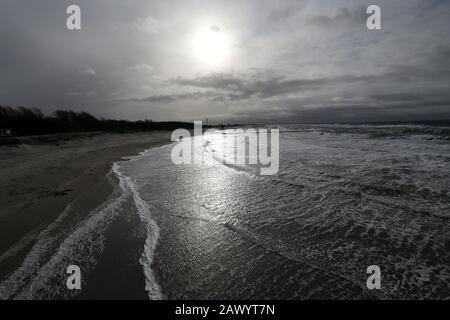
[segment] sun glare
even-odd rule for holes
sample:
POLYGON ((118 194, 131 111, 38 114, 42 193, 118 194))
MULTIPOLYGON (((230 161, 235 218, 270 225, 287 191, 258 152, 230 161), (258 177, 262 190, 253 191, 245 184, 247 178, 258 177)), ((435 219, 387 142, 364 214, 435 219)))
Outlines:
POLYGON ((210 65, 218 66, 222 64, 225 60, 228 54, 229 48, 229 42, 226 34, 221 30, 217 27, 211 27, 208 29, 199 31, 196 35, 194 39, 194 44, 195 56, 203 63, 210 65))

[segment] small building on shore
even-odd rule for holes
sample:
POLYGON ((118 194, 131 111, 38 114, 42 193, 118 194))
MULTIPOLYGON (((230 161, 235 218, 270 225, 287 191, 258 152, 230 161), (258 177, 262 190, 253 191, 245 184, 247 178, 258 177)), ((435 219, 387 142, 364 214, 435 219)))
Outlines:
POLYGON ((4 137, 7 136, 12 136, 11 129, 2 128, 1 130, 0 128, 0 136, 4 137))

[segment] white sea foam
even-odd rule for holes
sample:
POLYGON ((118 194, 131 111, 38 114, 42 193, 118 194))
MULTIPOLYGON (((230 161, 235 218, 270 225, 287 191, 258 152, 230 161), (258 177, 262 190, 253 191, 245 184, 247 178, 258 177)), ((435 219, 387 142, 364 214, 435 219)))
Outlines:
MULTIPOLYGON (((186 297, 186 288, 175 286, 188 276, 190 292, 205 292, 203 286, 215 284, 214 274, 206 276, 196 285, 191 274, 178 275, 173 267, 165 269, 164 265, 183 264, 182 270, 195 271, 203 250, 213 251, 220 246, 222 251, 214 253, 220 258, 224 251, 228 260, 221 260, 222 268, 229 262, 234 276, 227 279, 227 283, 217 283, 217 293, 221 284, 231 296, 243 298, 241 282, 249 267, 245 267, 250 251, 235 257, 228 254, 243 241, 252 243, 283 258, 280 268, 286 271, 285 263, 303 263, 314 267, 312 280, 302 286, 309 286, 310 292, 301 292, 302 284, 298 286, 300 296, 337 296, 337 292, 330 294, 329 289, 338 283, 357 296, 365 287, 365 271, 368 265, 378 264, 382 267, 384 283, 377 297, 440 297, 448 289, 449 269, 445 244, 450 235, 446 222, 448 204, 449 158, 444 156, 446 148, 445 142, 424 140, 421 127, 363 126, 329 126, 300 127, 285 131, 280 139, 280 172, 276 177, 257 177, 250 166, 224 166, 218 155, 226 146, 216 143, 213 135, 197 152, 202 152, 206 165, 175 166, 170 161, 170 153, 166 150, 145 154, 126 168, 127 175, 139 191, 139 200, 151 205, 160 229, 160 245, 177 253, 160 256, 157 262, 165 274, 162 288, 169 297, 186 297), (230 231, 237 240, 227 238, 230 231), (180 238, 180 243, 174 243, 172 238, 180 238), (184 251, 195 257, 184 256, 184 251), (180 225, 175 221, 183 219, 180 225)), ((202 268, 212 268, 217 262, 216 257, 202 260, 202 268)), ((253 274, 252 279, 271 281, 270 276, 263 274, 253 274)), ((248 284, 247 291, 257 293, 258 289, 248 284)), ((272 285, 275 292, 284 284, 280 282, 272 285)), ((274 292, 273 297, 284 298, 292 296, 277 296, 274 292)), ((286 278, 297 280, 287 273, 286 278)))
MULTIPOLYGON (((119 181, 117 185, 110 176, 111 183, 115 186, 113 192, 105 202, 91 212, 82 220, 78 222, 74 220, 75 213, 74 204, 78 199, 68 205, 58 217, 42 231, 34 230, 23 237, 0 257, 0 262, 5 261, 32 244, 31 248, 24 259, 20 267, 7 276, 0 284, 0 299, 29 299, 48 298, 67 295, 67 291, 64 285, 65 266, 75 261, 83 266, 83 272, 89 272, 94 268, 98 258, 103 249, 105 239, 104 233, 109 224, 120 212, 121 206, 127 201, 133 201, 140 219, 146 225, 147 236, 140 261, 142 265, 146 281, 146 288, 150 299, 162 299, 162 293, 154 277, 151 266, 159 232, 158 226, 151 218, 151 208, 140 196, 136 186, 130 178, 123 175, 120 171, 120 166, 118 162, 113 164, 112 171, 119 181)), ((128 162, 138 159, 149 151, 145 150, 137 156, 128 157, 128 162)))
MULTIPOLYGON (((143 253, 139 261, 142 265, 146 281, 146 285, 145 287, 149 297, 152 300, 160 300, 163 296, 161 290, 153 274, 152 265, 154 257, 154 254, 159 236, 159 229, 156 223, 151 217, 151 208, 141 197, 136 186, 133 182, 131 178, 124 175, 120 172, 120 167, 119 163, 114 163, 113 167, 113 171, 119 179, 125 183, 128 188, 132 193, 132 196, 138 212, 138 214, 141 220, 145 225, 147 232, 143 253)), ((132 161, 138 158, 134 157, 129 159, 132 161)), ((147 152, 145 152, 140 155, 143 155, 147 152)))
MULTIPOLYGON (((41 232, 33 239, 35 243, 30 251, 25 258, 21 266, 10 275, 5 280, 0 283, 0 299, 8 299, 14 296, 22 287, 26 285, 28 279, 39 271, 42 258, 52 245, 54 245, 57 239, 55 236, 50 236, 50 234, 56 230, 71 211, 72 206, 70 203, 57 218, 57 219, 41 232)), ((36 232, 32 230, 31 234, 26 235, 2 255, 0 261, 5 260, 29 244, 31 236, 36 232)))
MULTIPOLYGON (((0 283, 0 299, 33 299, 56 296, 65 294, 65 287, 58 285, 54 286, 50 283, 62 275, 61 271, 67 263, 69 264, 74 260, 83 265, 84 270, 88 270, 95 265, 97 256, 103 247, 103 232, 118 212, 121 205, 131 194, 124 181, 119 181, 119 187, 115 189, 107 201, 94 210, 82 221, 72 226, 67 221, 74 215, 73 204, 69 204, 53 223, 39 233, 32 248, 25 258, 21 266, 0 283)), ((59 280, 60 284, 65 282, 59 280)))

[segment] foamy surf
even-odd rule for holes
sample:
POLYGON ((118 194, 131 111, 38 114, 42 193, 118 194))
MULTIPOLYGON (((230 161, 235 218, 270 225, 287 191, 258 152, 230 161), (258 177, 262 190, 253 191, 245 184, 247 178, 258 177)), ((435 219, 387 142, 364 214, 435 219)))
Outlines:
POLYGON ((114 187, 113 191, 106 201, 86 215, 78 211, 77 201, 82 201, 77 198, 64 209, 55 220, 43 229, 32 230, 0 256, 0 262, 8 260, 22 250, 31 247, 20 266, 4 278, 0 283, 0 299, 38 299, 69 298, 74 297, 81 292, 67 290, 66 285, 67 274, 65 269, 72 264, 79 265, 82 271, 83 287, 93 285, 84 281, 95 268, 104 250, 105 240, 105 233, 111 223, 121 214, 136 214, 145 227, 146 231, 146 237, 142 250, 141 257, 136 256, 136 260, 142 267, 145 280, 145 288, 149 299, 161 299, 163 295, 151 268, 159 233, 158 227, 151 217, 151 210, 150 205, 143 201, 132 178, 125 176, 120 170, 120 164, 132 162, 144 155, 148 149, 136 156, 127 157, 120 161, 114 163, 108 178, 114 187), (131 212, 124 208, 124 204, 129 204, 131 212))
MULTIPOLYGON (((137 187, 133 182, 131 178, 126 176, 120 172, 120 166, 119 162, 114 163, 112 170, 122 183, 124 187, 126 186, 127 190, 131 191, 132 195, 139 217, 146 227, 147 233, 143 252, 139 261, 142 266, 146 281, 146 285, 145 288, 148 293, 149 298, 152 300, 157 300, 162 299, 163 296, 160 288, 156 280, 152 269, 152 265, 154 257, 154 254, 159 236, 159 229, 155 221, 151 219, 151 211, 150 207, 141 197, 137 189, 137 187)), ((130 157, 128 161, 133 161, 139 157, 130 157)), ((145 154, 146 151, 140 154, 145 154)))
POLYGON ((261 299, 330 298, 393 298, 446 297, 450 275, 446 247, 450 233, 446 221, 448 204, 449 158, 445 154, 447 142, 440 132, 432 128, 413 128, 417 134, 407 134, 413 129, 382 126, 349 126, 331 125, 307 127, 298 125, 283 129, 280 141, 280 171, 276 176, 256 176, 252 167, 245 165, 237 167, 224 165, 220 154, 228 147, 212 136, 193 150, 203 163, 188 165, 173 165, 169 148, 148 152, 123 165, 122 170, 140 193, 138 200, 151 206, 152 218, 158 225, 159 241, 153 270, 168 299, 251 298, 261 299), (383 287, 375 293, 366 290, 366 268, 375 263, 383 269, 383 287), (433 140, 423 139, 421 132, 435 132, 433 140))
POLYGON ((0 283, 0 299, 34 299, 60 297, 66 296, 65 277, 64 267, 75 262, 82 265, 84 271, 89 272, 95 265, 97 257, 102 250, 104 238, 102 234, 118 211, 118 209, 130 194, 123 181, 119 181, 119 186, 115 188, 108 200, 88 214, 86 218, 77 223, 73 220, 76 214, 73 208, 73 203, 68 205, 55 221, 39 233, 32 248, 25 258, 21 266, 0 283))

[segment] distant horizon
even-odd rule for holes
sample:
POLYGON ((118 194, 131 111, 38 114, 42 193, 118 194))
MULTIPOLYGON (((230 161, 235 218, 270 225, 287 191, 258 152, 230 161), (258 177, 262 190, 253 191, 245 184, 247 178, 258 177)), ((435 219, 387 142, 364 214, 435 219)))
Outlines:
MULTIPOLYGON (((219 125, 228 126, 245 126, 268 125, 309 125, 332 124, 391 124, 416 123, 439 122, 450 122, 450 115, 449 118, 439 119, 395 120, 384 120, 378 121, 378 120, 354 122, 349 121, 347 122, 343 121, 327 122, 282 122, 264 123, 250 122, 246 123, 218 122, 208 122, 208 126, 221 126, 219 125)), ((189 124, 193 123, 195 121, 202 121, 202 125, 206 125, 206 118, 191 120, 178 120, 169 119, 157 120, 149 118, 133 120, 120 118, 107 118, 91 114, 90 112, 82 109, 78 111, 71 109, 56 109, 50 112, 42 112, 42 110, 38 108, 19 106, 9 106, 0 104, 0 107, 10 107, 15 109, 19 107, 23 107, 27 109, 35 109, 40 111, 45 116, 50 118, 55 111, 64 111, 80 113, 86 113, 93 116, 98 120, 113 121, 126 121, 130 122, 149 121, 160 123, 172 123, 177 122, 189 124)))

